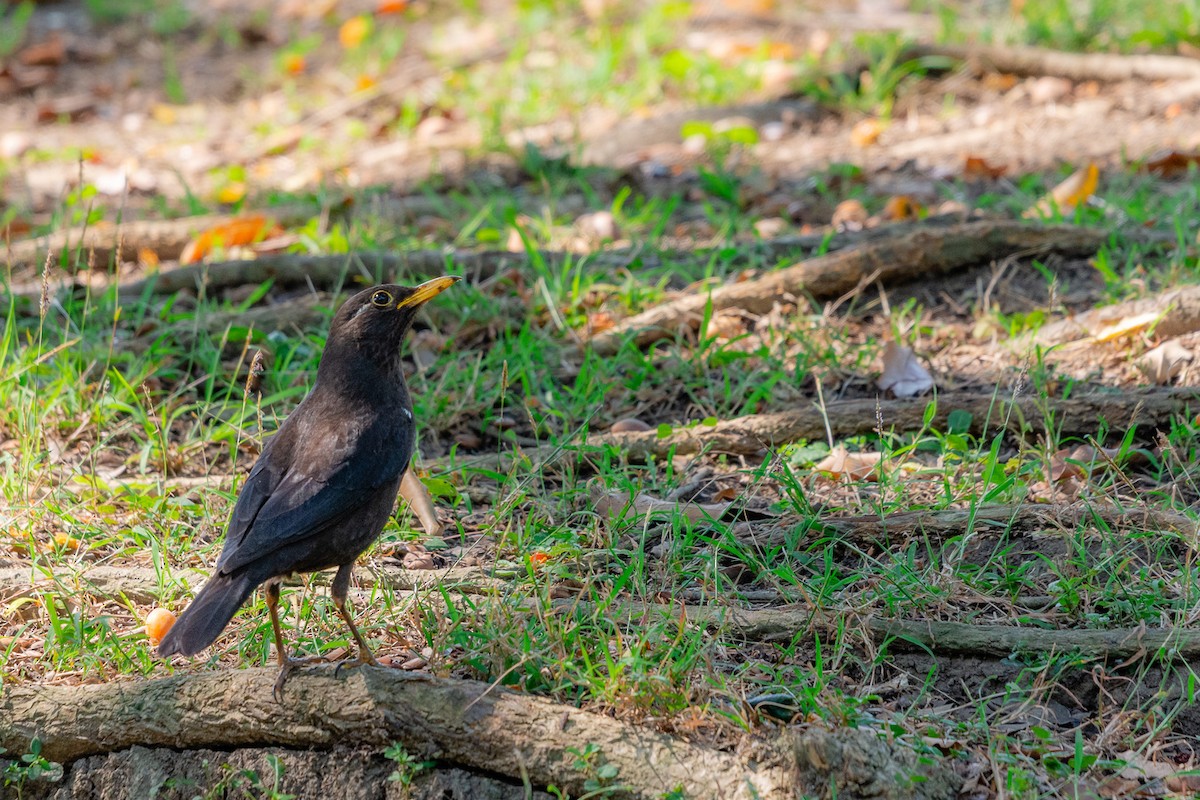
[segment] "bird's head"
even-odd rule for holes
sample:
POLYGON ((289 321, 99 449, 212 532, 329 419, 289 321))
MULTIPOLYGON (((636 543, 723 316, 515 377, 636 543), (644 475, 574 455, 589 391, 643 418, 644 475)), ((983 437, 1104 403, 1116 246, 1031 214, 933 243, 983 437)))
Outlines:
POLYGON ((329 339, 347 342, 373 342, 389 347, 398 347, 410 327, 416 312, 427 302, 457 282, 459 278, 455 276, 442 276, 413 287, 390 284, 378 285, 355 294, 339 308, 331 324, 329 339))
POLYGON ((364 358, 387 372, 398 371, 400 367, 400 347, 418 310, 428 301, 457 282, 460 278, 453 276, 442 276, 413 287, 390 284, 378 285, 355 294, 342 305, 334 316, 318 375, 347 372, 346 378, 354 381, 355 364, 361 365, 364 358))

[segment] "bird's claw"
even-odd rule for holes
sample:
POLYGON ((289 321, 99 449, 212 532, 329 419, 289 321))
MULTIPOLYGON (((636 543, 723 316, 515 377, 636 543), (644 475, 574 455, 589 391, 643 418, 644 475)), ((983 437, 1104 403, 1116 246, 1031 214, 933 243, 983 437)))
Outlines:
POLYGON ((328 660, 321 656, 313 656, 301 658, 286 658, 280 661, 280 671, 273 687, 273 698, 282 705, 285 684, 288 678, 293 671, 300 667, 316 663, 324 663, 328 660))
POLYGON ((367 665, 377 667, 381 666, 371 653, 360 651, 359 656, 354 659, 349 659, 338 662, 335 668, 335 678, 340 677, 343 668, 352 668, 367 665))

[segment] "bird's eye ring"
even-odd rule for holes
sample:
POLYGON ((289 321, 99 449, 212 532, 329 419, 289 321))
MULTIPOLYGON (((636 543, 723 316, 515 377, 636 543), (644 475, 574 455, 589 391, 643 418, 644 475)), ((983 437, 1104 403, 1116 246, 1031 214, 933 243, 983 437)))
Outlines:
POLYGON ((372 304, 377 307, 384 308, 390 306, 393 301, 392 295, 386 291, 381 290, 374 293, 371 298, 372 304))

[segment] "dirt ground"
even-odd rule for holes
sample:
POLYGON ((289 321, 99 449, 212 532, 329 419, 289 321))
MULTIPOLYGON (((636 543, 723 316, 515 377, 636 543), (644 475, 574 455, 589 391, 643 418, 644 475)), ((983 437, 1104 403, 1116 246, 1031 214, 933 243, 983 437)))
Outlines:
MULTIPOLYGON (((53 43, 47 65, 27 64, 0 74, 0 206, 20 227, 48 223, 80 182, 94 185, 107 203, 122 205, 125 219, 154 219, 186 202, 189 192, 209 197, 219 187, 225 166, 240 165, 258 193, 381 188, 383 197, 408 198, 433 178, 445 193, 480 180, 522 188, 518 163, 509 155, 477 155, 486 133, 464 116, 434 116, 409 139, 387 133, 393 104, 357 98, 343 75, 320 68, 337 54, 318 50, 309 56, 309 77, 298 86, 274 87, 260 77, 276 59, 280 33, 248 4, 209 4, 189 34, 164 45, 136 21, 102 26, 78 2, 38 3, 28 41, 53 43), (295 90, 312 94, 311 112, 299 115, 286 100, 295 90), (164 89, 177 74, 186 103, 172 102, 164 89), (282 146, 300 139, 324 141, 323 146, 282 146)), ((745 211, 802 233, 827 230, 838 208, 812 191, 814 177, 836 162, 858 165, 863 185, 880 197, 905 195, 934 208, 958 181, 968 158, 981 159, 1002 174, 992 182, 968 184, 947 212, 969 208, 985 191, 1016 191, 1018 176, 1045 172, 1057 178, 1089 160, 1114 176, 1158 152, 1200 150, 1200 80, 1072 80, 1053 75, 1002 74, 960 67, 909 84, 885 128, 868 144, 856 132, 862 116, 821 108, 808 98, 777 91, 735 108, 652 108, 625 114, 593 109, 505 135, 510 146, 534 143, 548 152, 573 152, 614 172, 596 187, 602 203, 630 184, 659 197, 692 187, 704 155, 679 136, 680 119, 750 122, 760 139, 734 158, 755 177, 745 211)), ((191 787, 224 783, 225 796, 271 796, 271 752, 287 762, 280 790, 299 797, 474 799, 550 796, 484 772, 441 768, 419 774, 410 788, 387 778, 396 766, 373 750, 306 751, 256 747, 178 752, 137 747, 69 763, 63 781, 37 797, 190 797, 191 787)), ((1046 677, 1047 690, 1036 702, 1007 700, 1006 687, 1040 668, 1010 659, 915 652, 895 654, 885 668, 867 672, 847 663, 837 679, 845 690, 869 690, 878 719, 922 703, 940 718, 968 722, 983 698, 1009 735, 1075 729, 1108 708, 1171 708, 1191 690, 1174 672, 1099 667, 1046 677), (927 697, 924 676, 937 669, 937 697, 927 697)), ((848 343, 879 337, 889 326, 889 311, 913 300, 928 310, 927 364, 943 388, 974 389, 1020 384, 1030 359, 976 333, 981 306, 1009 316, 1051 306, 1064 313, 1081 312, 1106 299, 1104 280, 1087 259, 1050 257, 1055 285, 1016 258, 952 276, 863 291, 843 308, 848 343)), ((504 44, 497 29, 482 25, 435 51, 407 50, 373 96, 378 100, 432 92, 447 76, 439 64, 488 57, 504 44)), ((1053 367, 1082 386, 1134 387, 1141 379, 1126 350, 1094 344, 1057 353, 1053 367)), ((446 548, 433 556, 414 548, 379 554, 387 566, 478 566, 495 557, 484 530, 463 511, 460 537, 447 535, 446 548)), ((1071 557, 1070 544, 1041 533, 976 543, 981 550, 960 557, 985 569, 1002 550, 1009 567, 1036 576, 1046 561, 1071 557)), ((684 38, 694 47, 720 50, 764 37, 763 25, 747 14, 694 14, 684 38)), ((1195 762, 1191 738, 1200 734, 1200 709, 1188 703, 1169 719, 1175 734, 1154 758, 1184 766, 1195 762)), ((770 35, 808 47, 850 14, 836 9, 786 18, 770 35)), ((487 452, 493 440, 467 440, 465 426, 433 432, 422 440, 425 459, 487 452)), ((1055 621, 1057 612, 985 600, 974 618, 1055 621)), ((874 397, 875 387, 850 369, 825 384, 830 400, 874 397)), ((725 473, 682 498, 716 503, 749 479, 725 473)), ((643 406, 659 417, 689 416, 687 397, 666 397, 643 406)), ((699 222, 673 232, 681 247, 711 244, 712 232, 699 222)), ((962 760, 963 797, 997 796, 962 760)), ((1167 181, 1160 191, 1179 196, 1180 215, 1195 214, 1187 181, 1167 181)), ((1078 796, 1149 797, 1161 789, 1102 790, 1090 785, 1078 796)), ((1143 559, 1110 566, 1112 577, 1161 562, 1162 553, 1148 550, 1143 559)), ((886 18, 893 26, 921 28, 923 19, 899 9, 886 18)), ((818 507, 854 506, 841 489, 829 488, 818 507)), ((411 39, 433 38, 433 22, 417 17, 411 39)), ((36 269, 24 267, 11 277, 14 284, 37 284, 36 269)), ((619 405, 597 418, 602 429, 629 412, 619 405)), ((730 659, 753 663, 756 645, 750 642, 730 659)), ((300 29, 319 24, 285 3, 300 29)), ((1113 726, 1161 723, 1116 715, 1113 726)), ((950 617, 949 605, 924 609, 929 618, 950 617)), ((940 557, 935 547, 923 551, 917 538, 916 560, 940 557)), ((793 663, 809 663, 817 654, 797 648, 793 663)), ((1087 730, 1088 737, 1115 737, 1115 730, 1087 730)), ((1200 332, 1180 339, 1187 346, 1200 345, 1200 332)), ((765 489, 756 499, 764 507, 774 497, 765 489)), ((846 553, 845 570, 854 570, 856 554, 846 553)), ((643 542, 649 549, 660 543, 652 531, 643 542)), ((122 278, 136 277, 141 267, 129 265, 122 278)), ((1195 503, 1183 485, 1178 498, 1195 503)), ((954 741, 932 745, 953 752, 954 741)))

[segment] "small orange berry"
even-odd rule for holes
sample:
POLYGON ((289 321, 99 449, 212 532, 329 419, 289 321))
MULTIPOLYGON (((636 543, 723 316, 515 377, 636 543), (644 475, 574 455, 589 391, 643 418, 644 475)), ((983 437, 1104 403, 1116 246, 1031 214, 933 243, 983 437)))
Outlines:
POLYGON ((156 607, 147 615, 145 625, 147 637, 153 645, 158 645, 175 623, 176 617, 170 610, 160 607, 156 607))

